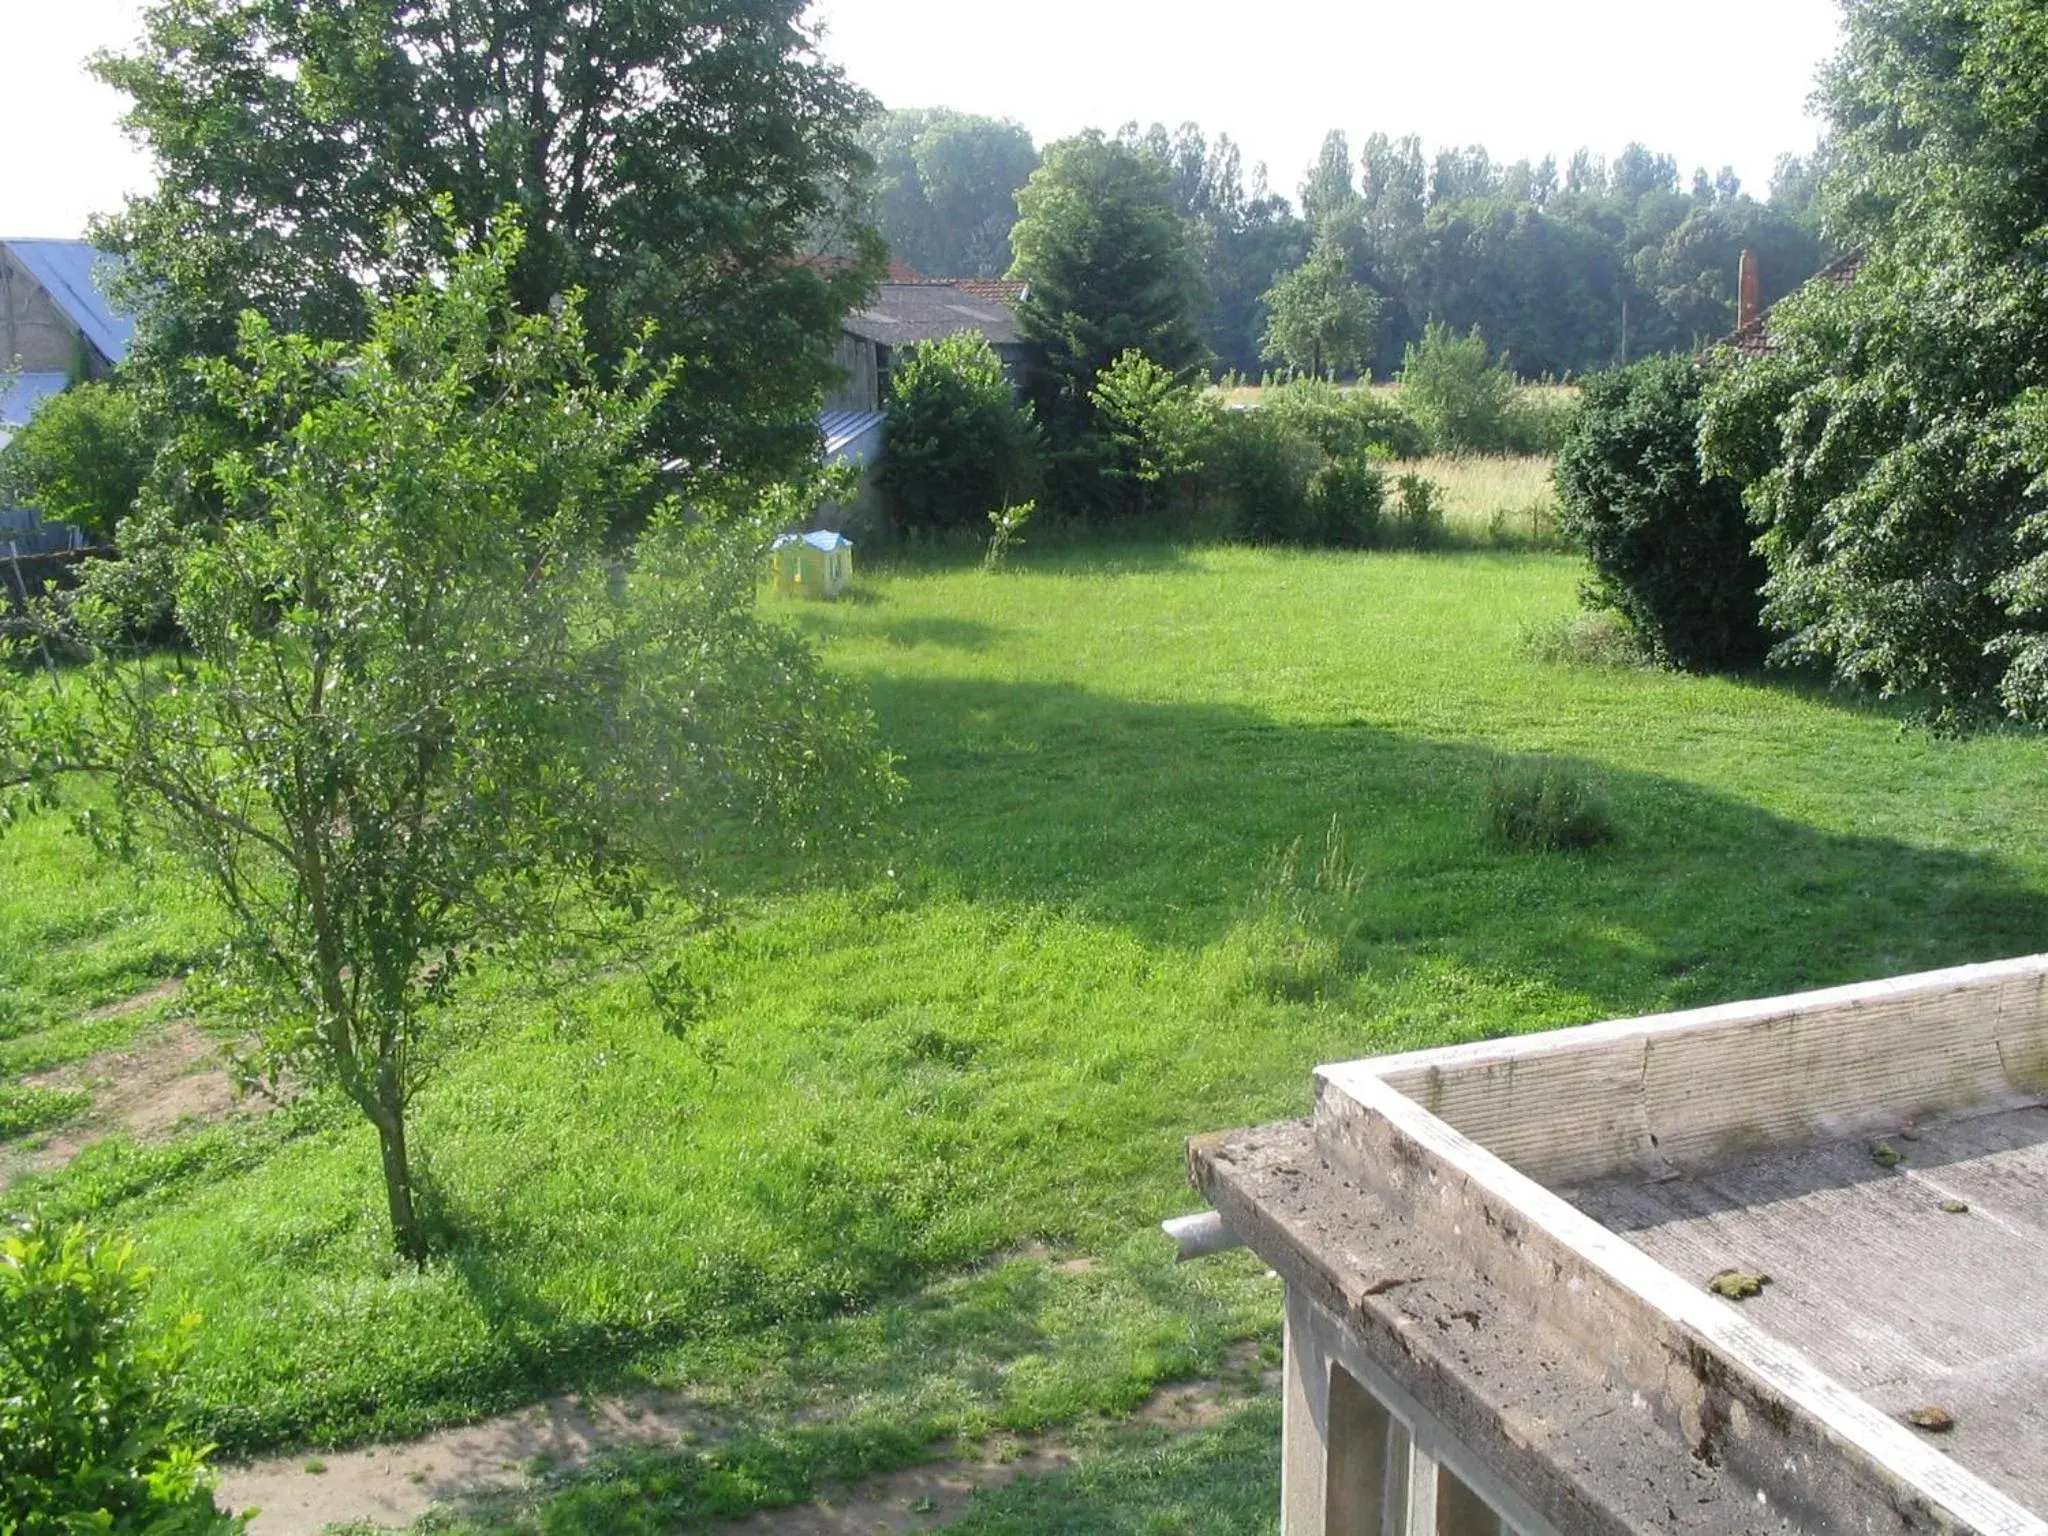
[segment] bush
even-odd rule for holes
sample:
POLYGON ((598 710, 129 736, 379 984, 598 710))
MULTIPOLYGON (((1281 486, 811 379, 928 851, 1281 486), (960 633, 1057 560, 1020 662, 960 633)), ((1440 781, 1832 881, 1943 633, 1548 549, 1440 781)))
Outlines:
POLYGON ((1568 438, 1579 408, 1578 392, 1554 386, 1520 386, 1510 400, 1503 422, 1506 451, 1529 455, 1555 455, 1568 438))
POLYGON ((990 512, 1026 499, 1035 491, 1040 474, 1038 433, 1028 408, 1019 403, 996 355, 981 335, 965 333, 912 348, 894 372, 888 411, 888 446, 881 480, 894 518, 905 529, 925 531, 983 526, 990 512))
POLYGON ((1260 408, 1291 429, 1315 439, 1329 456, 1344 458, 1376 451, 1388 457, 1403 459, 1422 457, 1429 451, 1428 437, 1419 423, 1390 394, 1366 388, 1343 389, 1319 380, 1299 380, 1266 389, 1260 408))
POLYGON ((1399 378, 1404 406, 1421 425, 1436 453, 1501 452, 1510 446, 1509 409, 1518 392, 1516 380, 1504 362, 1494 363, 1478 327, 1461 337, 1445 324, 1431 322, 1421 340, 1407 345, 1399 378))
POLYGON ((1306 489, 1309 541, 1323 546, 1342 548, 1369 548, 1378 543, 1385 492, 1384 476, 1370 456, 1360 453, 1327 462, 1310 476, 1306 489))
POLYGON ((75 384, 47 401, 0 452, 0 499, 35 508, 47 518, 76 525, 95 545, 110 542, 119 521, 130 513, 158 448, 133 389, 108 381, 75 384))
POLYGON ((137 1324, 148 1275, 135 1261, 132 1244, 92 1236, 82 1229, 30 1223, 0 1241, 0 1530, 16 1536, 70 1536, 85 1531, 161 1536, 219 1536, 244 1529, 244 1521, 217 1512, 204 1460, 207 1450, 180 1436, 168 1405, 184 1338, 181 1331, 150 1339, 137 1324))
POLYGON ((1097 431, 1107 450, 1107 474, 1125 487, 1124 508, 1142 515, 1153 509, 1155 495, 1171 501, 1201 469, 1216 429, 1217 406, 1208 392, 1177 381, 1175 375, 1136 350, 1128 350, 1099 375, 1090 397, 1096 411, 1097 431))
POLYGON ((1415 548, 1431 547, 1442 541, 1445 529, 1441 489, 1436 483, 1417 473, 1409 472, 1401 475, 1396 482, 1394 504, 1386 529, 1386 542, 1397 546, 1415 548))
POLYGON ((1263 410, 1226 412, 1213 447, 1208 469, 1226 507, 1230 535, 1254 543, 1310 543, 1316 519, 1310 508, 1308 484, 1329 462, 1318 442, 1263 410))
POLYGON ((1552 765, 1537 766, 1516 765, 1499 768, 1490 776, 1484 792, 1485 825, 1488 836, 1499 846, 1518 851, 1553 852, 1586 849, 1612 841, 1616 834, 1599 794, 1587 781, 1552 765))
POLYGON ((1732 480, 1704 476, 1697 451, 1703 387, 1701 372, 1687 359, 1665 357, 1594 377, 1586 383, 1576 421, 1559 458, 1556 474, 1562 528, 1595 568, 1588 598, 1618 612, 1657 660, 1687 670, 1739 669, 1760 663, 1770 646, 1760 618, 1765 565, 1755 551, 1739 488, 1732 480))

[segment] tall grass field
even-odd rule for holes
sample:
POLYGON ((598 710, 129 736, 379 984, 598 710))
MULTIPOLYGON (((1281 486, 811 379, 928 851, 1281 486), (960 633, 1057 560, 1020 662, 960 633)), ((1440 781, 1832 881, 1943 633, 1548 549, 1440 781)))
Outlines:
MULTIPOLYGON (((1987 959, 2048 948, 2048 757, 2033 735, 1933 739, 1884 709, 1783 678, 1709 679, 1543 661, 1524 638, 1573 611, 1581 567, 1559 554, 1501 551, 1335 554, 1141 546, 1022 550, 1000 573, 938 557, 865 567, 848 599, 775 608, 864 689, 909 790, 866 840, 730 872, 716 921, 651 920, 634 954, 592 951, 551 979, 487 969, 454 1023, 458 1041, 417 1103, 417 1135, 447 1256, 418 1271, 391 1257, 371 1132, 323 1095, 144 1145, 116 1138, 0 1194, 0 1207, 87 1218, 132 1232, 157 1270, 157 1312, 199 1312, 188 1409, 205 1436, 236 1452, 415 1432, 573 1387, 681 1386, 759 1430, 753 1479, 720 1470, 721 1513, 801 1496, 815 1473, 901 1463, 944 1439, 1120 1415, 1158 1384, 1273 1349, 1278 1288, 1245 1256, 1175 1270, 1151 1225, 1194 1204, 1180 1170, 1187 1135, 1305 1113, 1316 1063, 1987 959), (1521 770, 1559 774, 1596 795, 1614 836, 1585 852, 1515 851, 1486 835, 1486 786, 1521 770), (680 958, 702 1001, 687 1029, 666 1030, 648 995, 647 965, 680 958)), ((129 870, 46 819, 0 842, 0 1072, 10 1080, 163 1026, 104 1008, 204 959, 216 930, 168 873, 129 870)), ((1134 1451, 1096 1476, 997 1505, 976 1529, 1056 1529, 1088 1487, 1161 1476, 1158 1497, 1206 1501, 1181 1452, 1134 1451)), ((1453 506, 1516 505, 1532 470, 1470 461, 1450 467, 1453 506)), ((645 1529, 590 1487, 550 1529, 645 1529)), ((1272 1441, 1270 1415, 1202 1441, 1230 1468, 1272 1441)))

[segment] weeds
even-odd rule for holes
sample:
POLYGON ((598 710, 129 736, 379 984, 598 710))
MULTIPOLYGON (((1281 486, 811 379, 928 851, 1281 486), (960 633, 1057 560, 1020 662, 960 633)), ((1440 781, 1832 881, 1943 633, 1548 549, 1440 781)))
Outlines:
POLYGON ((1617 616, 1605 611, 1562 616, 1525 625, 1517 638, 1520 653, 1542 662, 1595 667, 1639 667, 1648 662, 1641 646, 1617 616))
POLYGON ((10 1140, 52 1128, 84 1112, 90 1103, 90 1093, 81 1089, 60 1089, 23 1083, 11 1084, 0 1083, 0 1141, 10 1140))
POLYGON ((1484 794, 1486 831, 1495 844, 1517 851, 1559 852, 1587 849, 1614 841, 1615 831, 1603 801, 1594 787, 1583 777, 1554 766, 1509 765, 1496 769, 1487 782, 1484 794))
POLYGON ((991 531, 983 557, 983 570, 994 572, 1002 567, 1010 550, 1023 543, 1022 530, 1036 510, 1036 501, 1027 501, 1017 505, 1007 505, 988 514, 991 531))

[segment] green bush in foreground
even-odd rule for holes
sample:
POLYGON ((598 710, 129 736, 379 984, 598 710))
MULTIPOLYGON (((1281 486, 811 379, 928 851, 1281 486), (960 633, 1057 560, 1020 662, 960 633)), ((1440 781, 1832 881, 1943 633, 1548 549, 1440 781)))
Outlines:
POLYGON ((1740 489, 1732 480, 1704 474, 1697 447, 1704 384, 1700 371, 1686 358, 1653 359, 1591 379, 1556 468, 1561 526, 1594 567, 1589 597, 1620 614, 1656 659, 1691 672, 1739 669, 1762 663, 1771 643, 1760 621, 1766 566, 1754 549, 1740 489))
POLYGON ((220 1514, 213 1502, 205 1448, 182 1436, 169 1407, 189 1322, 155 1339, 137 1328, 149 1274, 136 1263, 132 1244, 92 1235, 83 1228, 31 1223, 0 1239, 0 1531, 10 1536, 79 1536, 86 1531, 154 1536, 220 1536, 243 1529, 245 1521, 220 1514))
POLYGON ((1554 766, 1533 767, 1513 766, 1496 770, 1489 778, 1484 794, 1486 832, 1495 843, 1516 851, 1555 852, 1586 849, 1613 841, 1616 833, 1601 798, 1589 783, 1554 766))

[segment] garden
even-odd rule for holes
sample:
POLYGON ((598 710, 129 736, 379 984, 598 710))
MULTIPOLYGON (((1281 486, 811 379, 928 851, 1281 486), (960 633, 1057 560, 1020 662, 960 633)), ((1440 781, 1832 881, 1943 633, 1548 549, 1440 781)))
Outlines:
MULTIPOLYGON (((1302 1113, 1316 1062, 2032 951, 2048 928, 2040 741, 2014 732, 1949 742, 1903 726, 1901 714, 1793 677, 1721 679, 1545 659, 1542 638, 1574 609, 1579 562, 1539 552, 1301 552, 1045 538, 994 573, 942 552, 873 567, 838 605, 770 605, 867 697, 906 789, 868 837, 828 849, 797 885, 771 855, 735 872, 711 921, 694 912, 555 960, 551 975, 487 965, 460 1011, 459 1039, 413 1106, 439 1256, 418 1268, 391 1251, 370 1126, 322 1092, 141 1139, 116 1134, 7 1188, 5 1205, 129 1231, 154 1271, 153 1316, 198 1313, 181 1404, 196 1432, 236 1457, 416 1434, 564 1391, 682 1393, 728 1427, 718 1444, 530 1484, 501 1518, 592 1531, 798 1502, 826 1484, 997 1440, 1083 1426, 1110 1439, 1087 1478, 1164 1458, 1199 1507, 1205 1455, 1272 1466, 1272 1416, 1253 1404, 1188 1443, 1119 1443, 1110 1429, 1166 1382, 1222 1376, 1250 1399, 1277 1327, 1277 1286, 1241 1259, 1174 1269, 1152 1223, 1189 1207, 1178 1148, 1188 1134, 1302 1113), (1579 852, 1527 851, 1495 837, 1488 795, 1535 771, 1560 776, 1591 798, 1610 836, 1579 852), (652 1000, 643 953, 679 956, 693 997, 687 1030, 652 1000)), ((0 920, 7 1081, 91 1081, 64 1072, 211 1022, 205 1004, 154 990, 207 961, 219 928, 170 871, 135 870, 48 816, 16 830, 0 920)), ((1003 1500, 1073 1498, 1075 1472, 1011 1488, 1003 1500)), ((12 1158, 65 1133, 62 1117, 5 1143, 12 1158)))

